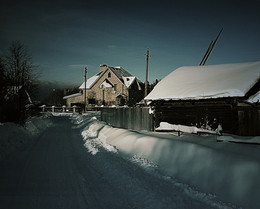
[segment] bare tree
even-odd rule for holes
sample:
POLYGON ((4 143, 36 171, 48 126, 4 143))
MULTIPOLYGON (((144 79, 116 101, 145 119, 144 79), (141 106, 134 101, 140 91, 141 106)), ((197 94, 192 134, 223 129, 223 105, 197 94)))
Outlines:
POLYGON ((13 86, 13 95, 19 94, 18 93, 18 91, 22 88, 28 92, 32 92, 32 86, 34 85, 36 78, 35 70, 36 66, 32 64, 32 59, 27 50, 23 44, 17 41, 13 42, 9 48, 8 53, 5 58, 5 68, 8 82, 9 86, 13 86))
POLYGON ((24 106, 30 102, 30 97, 29 95, 33 93, 35 89, 36 83, 36 66, 33 64, 32 59, 27 50, 25 46, 19 41, 14 41, 10 46, 6 55, 2 59, 1 65, 3 69, 3 75, 6 81, 5 85, 7 90, 6 103, 7 114, 18 115, 16 119, 14 115, 14 120, 18 120, 23 114, 24 110, 24 106))

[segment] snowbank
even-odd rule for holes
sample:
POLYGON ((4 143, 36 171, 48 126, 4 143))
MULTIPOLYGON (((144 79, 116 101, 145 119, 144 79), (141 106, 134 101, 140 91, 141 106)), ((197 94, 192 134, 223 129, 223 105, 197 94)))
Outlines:
POLYGON ((53 124, 50 118, 51 116, 51 114, 46 114, 41 117, 32 117, 28 119, 27 120, 25 124, 25 128, 28 133, 32 135, 36 135, 39 134, 43 131, 49 127, 53 125, 53 124))
POLYGON ((190 126, 180 125, 170 124, 166 122, 160 122, 160 126, 154 130, 159 131, 174 131, 188 133, 192 133, 196 134, 198 133, 202 133, 217 134, 218 132, 219 131, 215 131, 206 129, 198 128, 194 126, 190 126))
MULTIPOLYGON (((151 133, 139 132, 116 128, 111 127, 97 120, 92 118, 88 125, 82 132, 86 148, 95 156, 101 147, 109 151, 118 152, 134 160, 142 159, 142 162, 148 162, 152 165, 157 165, 164 175, 179 179, 186 184, 199 189, 202 192, 214 194, 222 200, 220 201, 228 202, 246 208, 260 208, 259 196, 260 192, 260 182, 258 181, 260 174, 260 156, 259 147, 254 145, 246 145, 216 142, 216 135, 204 136, 199 136, 188 134, 184 134, 179 137, 173 135, 162 133, 151 133)), ((222 135, 221 139, 226 138, 222 135)))
MULTIPOLYGON (((176 185, 189 185, 189 188, 196 188, 192 192, 197 190, 203 192, 197 194, 203 199, 203 193, 207 194, 208 200, 210 202, 210 194, 225 203, 229 203, 245 208, 260 208, 260 202, 259 198, 260 190, 260 146, 255 144, 259 143, 259 138, 241 138, 233 136, 218 136, 214 135, 200 136, 186 133, 178 136, 168 133, 138 132, 125 129, 114 128, 105 124, 104 122, 99 121, 99 115, 95 113, 89 113, 84 115, 74 114, 55 114, 55 116, 62 116, 70 117, 72 122, 72 128, 80 131, 82 137, 86 148, 91 154, 96 156, 101 151, 107 151, 117 153, 134 162, 140 163, 144 166, 156 169, 167 178, 176 179, 176 185), (232 140, 239 140, 255 142, 253 144, 228 143, 232 140)), ((25 144, 39 134, 46 128, 52 126, 52 114, 41 117, 29 119, 24 127, 9 123, 0 124, 0 131, 1 135, 0 144, 0 160, 23 144, 25 144)))
POLYGON ((17 124, 11 123, 4 123, 0 125, 0 135, 1 133, 0 142, 0 162, 6 159, 11 153, 15 151, 19 148, 33 140, 33 137, 37 136, 39 134, 47 128, 53 125, 53 124, 50 118, 52 114, 46 114, 41 117, 34 117, 28 118, 26 122, 24 127, 17 124))
POLYGON ((229 135, 231 136, 226 135, 228 136, 222 136, 218 137, 217 141, 228 142, 236 143, 247 144, 255 144, 260 145, 260 136, 252 137, 240 137, 229 135))

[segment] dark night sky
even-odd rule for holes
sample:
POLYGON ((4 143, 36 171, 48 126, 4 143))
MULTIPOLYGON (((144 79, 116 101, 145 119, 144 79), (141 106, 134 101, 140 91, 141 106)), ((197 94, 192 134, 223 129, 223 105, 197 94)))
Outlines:
POLYGON ((149 81, 162 78, 178 67, 186 65, 198 65, 211 41, 215 38, 222 27, 223 31, 206 64, 215 64, 256 61, 260 61, 260 2, 251 0, 241 1, 237 0, 195 1, 187 0, 175 1, 117 0, 97 1, 81 0, 67 1, 45 0, 36 1, 32 0, 26 1, 0 0, 0 54, 4 54, 12 41, 18 40, 25 44, 32 56, 33 60, 39 67, 42 73, 40 79, 80 84, 83 80, 84 66, 88 65, 89 77, 97 72, 100 64, 107 64, 111 66, 121 66, 140 79, 144 81, 145 74, 146 50, 150 47, 149 81))

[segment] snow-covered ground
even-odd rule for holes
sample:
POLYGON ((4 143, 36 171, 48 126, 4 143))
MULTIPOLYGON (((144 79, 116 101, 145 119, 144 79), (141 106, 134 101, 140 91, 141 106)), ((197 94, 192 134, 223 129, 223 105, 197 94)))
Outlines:
POLYGON ((35 117, 29 118, 26 122, 24 127, 18 125, 13 123, 0 123, 0 162, 6 159, 6 157, 12 153, 13 152, 27 144, 34 139, 32 138, 35 137, 41 133, 46 129, 52 126, 54 124, 53 123, 50 118, 53 115, 49 114, 46 114, 40 117, 35 117))
POLYGON ((260 183, 258 179, 260 175, 260 146, 256 143, 251 144, 231 143, 229 141, 249 140, 258 142, 259 138, 245 139, 229 136, 204 135, 200 136, 188 133, 184 133, 180 136, 172 132, 170 133, 140 132, 112 127, 99 120, 99 115, 93 112, 84 115, 74 114, 64 114, 46 115, 40 118, 32 118, 26 123, 26 128, 22 128, 13 124, 0 124, 0 132, 1 136, 0 145, 2 160, 8 155, 16 155, 18 169, 13 167, 16 163, 11 163, 2 167, 4 172, 0 173, 0 202, 9 208, 16 208, 20 203, 20 208, 69 208, 74 204, 80 208, 203 208, 260 208, 260 201, 258 197, 260 193, 260 183), (21 156, 14 150, 27 145, 31 148, 26 151, 31 154, 21 156), (82 142, 86 153, 81 150, 82 142), (24 167, 22 158, 26 158, 24 167), (17 187, 20 192, 13 192, 17 187))

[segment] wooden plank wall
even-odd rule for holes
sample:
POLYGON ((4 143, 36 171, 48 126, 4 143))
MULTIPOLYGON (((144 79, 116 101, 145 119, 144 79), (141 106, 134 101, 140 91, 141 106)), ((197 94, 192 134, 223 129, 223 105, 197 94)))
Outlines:
POLYGON ((148 113, 150 112, 148 107, 141 107, 143 108, 137 107, 114 107, 116 108, 108 107, 104 107, 102 108, 101 109, 101 120, 115 127, 122 128, 130 129, 139 131, 142 130, 153 131, 154 129, 154 122, 153 115, 148 113))
POLYGON ((180 102, 169 101, 156 104, 155 127, 158 127, 160 122, 167 122, 173 124, 178 124, 191 126, 191 125, 199 127, 207 125, 206 123, 214 129, 219 122, 222 126, 223 132, 227 133, 240 135, 247 136, 260 136, 260 107, 248 104, 238 104, 234 101, 230 100, 221 100, 217 101, 211 100, 213 101, 204 101, 190 102, 186 101, 180 102), (214 125, 214 118, 216 122, 214 125))
POLYGON ((254 108, 253 108, 250 106, 245 106, 243 107, 239 107, 238 109, 239 127, 239 135, 248 136, 260 136, 260 109, 254 108))
POLYGON ((158 105, 156 109, 155 122, 155 127, 159 126, 159 122, 167 122, 173 124, 178 124, 191 126, 203 127, 207 124, 213 128, 216 128, 219 122, 223 126, 224 132, 229 133, 238 134, 238 118, 236 109, 231 104, 219 103, 220 104, 212 103, 198 103, 194 104, 186 102, 182 103, 174 103, 168 104, 170 103, 161 104, 159 108, 158 105))

